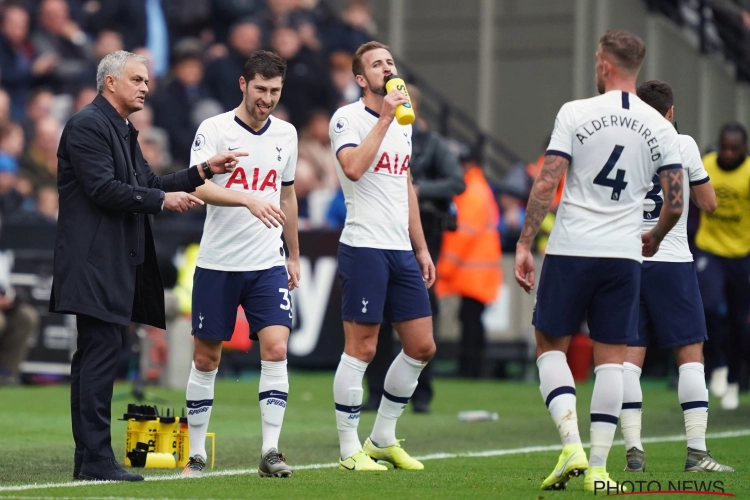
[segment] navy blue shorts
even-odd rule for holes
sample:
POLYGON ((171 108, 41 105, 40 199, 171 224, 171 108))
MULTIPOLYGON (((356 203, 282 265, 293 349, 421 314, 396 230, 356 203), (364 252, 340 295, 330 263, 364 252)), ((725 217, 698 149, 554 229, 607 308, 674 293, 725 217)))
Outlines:
POLYGON ((583 317, 587 316, 591 339, 609 344, 626 344, 637 339, 637 325, 640 283, 641 264, 635 260, 616 258, 600 258, 547 255, 543 263, 532 321, 535 328, 548 335, 557 337, 568 336, 579 331, 583 317))
POLYGON ((715 313, 731 310, 730 314, 730 321, 741 322, 747 317, 750 310, 750 257, 732 258, 721 257, 701 250, 695 250, 695 261, 699 285, 705 311, 715 313))
POLYGON ((427 290, 418 264, 413 251, 388 250, 350 246, 340 243, 338 253, 338 270, 342 285, 342 317, 344 321, 352 321, 362 323, 381 323, 384 318, 392 322, 397 322, 432 316, 427 290))
POLYGON ((694 262, 657 262, 649 261, 642 264, 638 339, 634 342, 630 342, 628 346, 647 347, 652 338, 656 338, 661 348, 671 348, 693 344, 707 340, 707 333, 703 308, 694 262))
POLYGON ((218 271, 197 267, 194 276, 192 299, 192 333, 202 339, 226 341, 230 340, 235 328, 238 306, 243 306, 250 328, 250 338, 258 341, 257 332, 266 327, 278 325, 292 327, 292 305, 288 285, 288 276, 284 266, 277 266, 266 270, 240 272, 218 271))

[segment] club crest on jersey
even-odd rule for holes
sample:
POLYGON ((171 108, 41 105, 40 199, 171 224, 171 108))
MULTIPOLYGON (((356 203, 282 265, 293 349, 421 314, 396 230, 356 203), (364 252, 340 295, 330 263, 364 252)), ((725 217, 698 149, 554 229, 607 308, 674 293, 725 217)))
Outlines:
POLYGON ((198 134, 195 138, 192 149, 195 151, 199 151, 203 147, 205 143, 205 139, 203 135, 202 134, 198 134))
POLYGON ((409 169, 410 155, 407 154, 404 158, 402 162, 399 162, 399 157, 398 153, 393 153, 393 161, 391 161, 391 157, 388 152, 383 152, 377 164, 374 169, 374 173, 378 173, 382 170, 391 175, 406 175, 409 169))
POLYGON ((336 133, 340 133, 344 131, 347 127, 348 125, 348 121, 344 118, 342 117, 338 119, 337 120, 334 126, 334 129, 336 133))
POLYGON ((282 159, 281 154, 282 148, 278 147, 278 145, 277 144, 276 149, 278 153, 277 160, 278 161, 280 162, 282 159))
POLYGON ((277 191, 277 174, 276 170, 271 169, 266 175, 262 182, 259 185, 260 169, 258 168, 252 169, 252 182, 249 186, 245 168, 237 166, 224 187, 229 188, 235 184, 242 186, 244 190, 264 191, 268 188, 277 191))

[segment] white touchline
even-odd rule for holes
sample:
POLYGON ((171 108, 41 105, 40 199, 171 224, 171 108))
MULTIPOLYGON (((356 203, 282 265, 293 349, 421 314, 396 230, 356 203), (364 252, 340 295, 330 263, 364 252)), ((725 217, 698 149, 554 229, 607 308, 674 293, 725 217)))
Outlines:
MULTIPOLYGON (((437 453, 414 457, 419 460, 434 460, 454 458, 478 458, 556 451, 562 449, 560 444, 533 446, 509 449, 458 453, 437 453)), ((19 491, 52 488, 73 487, 113 484, 112 482, 98 481, 71 481, 60 483, 32 484, 0 487, 0 492, 9 491, 19 491)), ((214 472, 204 472, 203 477, 214 477, 253 474, 257 473, 257 469, 228 469, 214 472)), ((720 439, 737 437, 750 436, 750 428, 741 430, 707 433, 706 439, 720 439)), ((686 435, 674 435, 673 436, 651 437, 643 438, 641 443, 661 443, 686 441, 686 435)), ((337 467, 339 463, 319 463, 295 466, 294 471, 332 468, 337 467)), ((168 475, 157 475, 145 477, 145 481, 157 481, 178 480, 183 479, 175 473, 168 475)), ((25 499, 45 499, 48 497, 21 497, 25 499)), ((612 445, 623 445, 625 441, 617 440, 612 445)), ((96 497, 101 499, 118 498, 122 497, 96 497)), ((589 447, 589 443, 583 443, 584 447, 589 447)), ((57 500, 61 500, 61 497, 53 497, 57 500)), ((0 498, 7 498, 1 494, 0 498)))

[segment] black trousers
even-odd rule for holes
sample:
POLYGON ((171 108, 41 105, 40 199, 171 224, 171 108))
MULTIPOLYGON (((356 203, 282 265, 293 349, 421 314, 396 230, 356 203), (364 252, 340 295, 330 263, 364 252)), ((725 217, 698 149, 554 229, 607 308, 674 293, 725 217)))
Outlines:
MULTIPOLYGON (((369 395, 369 400, 379 402, 383 394, 386 374, 396 354, 394 350, 393 327, 390 322, 383 322, 380 328, 376 353, 366 372, 369 395)), ((433 398, 432 374, 432 364, 427 364, 420 375, 417 387, 412 397, 412 401, 429 404, 433 398)), ((438 305, 436 297, 432 289, 428 289, 428 294, 433 315, 433 329, 436 329, 438 305)))
POLYGON ((111 445, 111 404, 116 370, 123 343, 123 336, 127 327, 79 314, 77 318, 77 350, 73 356, 71 368, 71 417, 75 448, 76 463, 95 461, 115 457, 111 445))
POLYGON ((483 354, 485 346, 485 331, 481 319, 482 314, 485 308, 485 304, 475 299, 467 297, 462 297, 459 315, 461 325, 461 338, 458 375, 461 377, 478 378, 482 376, 483 362, 483 354))

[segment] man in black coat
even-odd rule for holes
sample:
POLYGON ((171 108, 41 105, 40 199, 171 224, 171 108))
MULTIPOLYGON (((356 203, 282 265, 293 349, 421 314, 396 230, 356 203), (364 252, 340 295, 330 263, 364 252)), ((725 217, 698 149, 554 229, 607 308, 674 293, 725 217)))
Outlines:
POLYGON ((242 153, 220 153, 202 164, 160 178, 155 176, 144 159, 137 141, 138 132, 127 119, 130 114, 143 108, 148 90, 146 58, 118 50, 101 59, 97 72, 98 97, 67 121, 58 150, 58 173, 59 207, 50 311, 76 315, 78 333, 77 348, 71 367, 71 409, 75 451, 74 479, 140 481, 143 477, 125 471, 114 459, 110 435, 111 402, 115 372, 125 328, 133 321, 165 329, 164 292, 156 258, 148 214, 155 214, 162 210, 184 211, 203 202, 189 194, 207 178, 233 169, 242 153))

